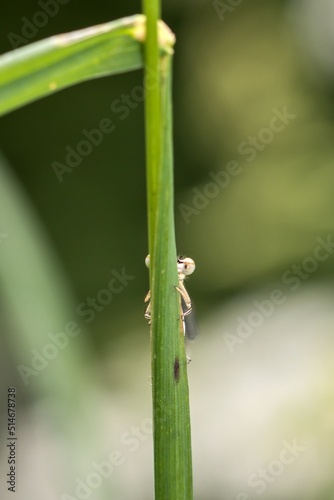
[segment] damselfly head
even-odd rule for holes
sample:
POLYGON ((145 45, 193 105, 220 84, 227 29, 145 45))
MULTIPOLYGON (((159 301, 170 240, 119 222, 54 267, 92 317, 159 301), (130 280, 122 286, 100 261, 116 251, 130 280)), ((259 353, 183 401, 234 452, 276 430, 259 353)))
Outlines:
MULTIPOLYGON (((177 263, 178 273, 187 276, 191 275, 194 271, 196 266, 195 267, 195 262, 190 258, 181 258, 181 257, 177 259, 177 263)), ((145 264, 148 269, 150 266, 150 255, 146 255, 148 256, 145 259, 145 264)))
POLYGON ((178 273, 187 276, 191 275, 194 271, 196 266, 195 267, 195 262, 190 258, 178 258, 177 261, 178 273))

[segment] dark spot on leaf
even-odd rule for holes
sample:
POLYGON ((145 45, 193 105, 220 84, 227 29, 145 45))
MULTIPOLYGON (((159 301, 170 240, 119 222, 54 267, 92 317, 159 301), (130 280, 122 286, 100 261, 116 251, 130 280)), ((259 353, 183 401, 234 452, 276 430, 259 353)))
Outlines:
POLYGON ((179 359, 177 358, 175 358, 174 365, 174 379, 177 383, 179 381, 180 373, 180 368, 179 359))

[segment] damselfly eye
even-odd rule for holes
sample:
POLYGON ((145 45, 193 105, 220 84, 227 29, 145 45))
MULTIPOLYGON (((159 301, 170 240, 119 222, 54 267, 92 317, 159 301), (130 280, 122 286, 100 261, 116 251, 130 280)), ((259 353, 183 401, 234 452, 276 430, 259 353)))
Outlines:
POLYGON ((149 269, 150 264, 150 255, 147 255, 146 259, 145 257, 145 262, 146 268, 147 266, 149 269))
POLYGON ((178 259, 178 265, 177 263, 178 268, 178 272, 183 274, 187 276, 192 274, 194 272, 196 265, 195 267, 195 262, 190 258, 186 258, 182 259, 178 259))

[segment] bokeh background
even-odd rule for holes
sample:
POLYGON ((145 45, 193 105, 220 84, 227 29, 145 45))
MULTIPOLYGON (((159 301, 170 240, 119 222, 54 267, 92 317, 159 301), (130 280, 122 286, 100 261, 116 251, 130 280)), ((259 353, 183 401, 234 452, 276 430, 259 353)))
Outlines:
MULTIPOLYGON (((287 499, 322 500, 334 498, 332 466, 334 455, 333 349, 334 133, 334 2, 330 0, 205 1, 163 2, 163 18, 176 34, 174 78, 175 206, 178 250, 194 258, 198 266, 187 287, 196 306, 199 334, 193 345, 189 375, 192 421, 195 500, 287 499)), ((131 101, 126 119, 110 107, 142 83, 142 71, 82 83, 0 118, 0 140, 2 173, 0 229, 1 395, 2 444, 7 435, 7 387, 16 386, 18 397, 18 500, 95 499, 148 500, 153 498, 153 474, 148 327, 143 318, 143 299, 148 289, 148 274, 144 264, 147 248, 143 103, 131 101), (68 145, 74 149, 83 138, 82 130, 93 130, 104 117, 112 120, 116 128, 60 183, 52 167, 53 161, 64 162, 68 145), (130 276, 109 302, 103 293, 114 272, 130 276), (92 299, 97 300, 96 310, 88 315, 79 314, 92 299), (55 337, 60 345, 47 351, 51 359, 39 357, 47 344, 55 344, 55 337), (61 335, 75 324, 77 336, 61 335), (22 375, 22 365, 34 371, 22 375)), ((59 12, 26 41, 33 41, 140 12, 140 1, 114 2, 72 0, 59 6, 59 12)), ((41 8, 39 1, 15 1, 2 6, 0 53, 11 50, 10 33, 22 36, 23 27, 41 8)), ((7 451, 3 444, 0 451, 2 484, 7 470, 7 451)), ((11 498, 3 483, 1 498, 11 498)))

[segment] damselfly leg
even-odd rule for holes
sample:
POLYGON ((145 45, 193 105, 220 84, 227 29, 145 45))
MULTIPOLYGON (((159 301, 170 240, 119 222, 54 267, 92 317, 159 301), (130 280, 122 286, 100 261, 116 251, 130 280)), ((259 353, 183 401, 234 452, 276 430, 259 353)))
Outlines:
MULTIPOLYGON (((177 260, 178 278, 178 284, 175 288, 180 293, 181 299, 180 317, 183 325, 183 335, 189 339, 193 339, 196 335, 196 330, 191 299, 184 285, 184 279, 193 273, 196 267, 194 261, 190 258, 183 258, 179 257, 177 260)), ((151 295, 149 290, 145 298, 145 303, 149 302, 145 311, 145 318, 151 323, 151 303, 150 301, 151 295)), ((146 267, 149 267, 150 263, 150 256, 148 255, 145 260, 146 267)), ((188 362, 190 361, 189 355, 187 356, 188 362)))

